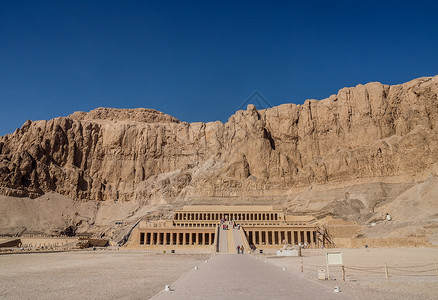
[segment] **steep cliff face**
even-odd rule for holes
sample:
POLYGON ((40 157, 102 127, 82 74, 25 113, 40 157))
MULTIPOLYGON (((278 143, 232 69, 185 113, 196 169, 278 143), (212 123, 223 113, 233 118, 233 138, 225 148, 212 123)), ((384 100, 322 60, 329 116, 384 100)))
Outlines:
POLYGON ((391 86, 374 83, 344 89, 324 100, 308 100, 302 105, 287 104, 259 111, 250 105, 246 111, 238 111, 224 124, 220 122, 202 123, 186 123, 154 110, 144 109, 131 110, 100 108, 87 113, 77 112, 69 116, 45 121, 28 121, 13 133, 0 138, 0 194, 11 196, 25 196, 36 197, 51 191, 77 199, 104 200, 139 200, 150 204, 200 198, 242 197, 253 196, 269 198, 287 195, 290 189, 312 185, 378 178, 398 177, 402 181, 412 181, 430 174, 438 158, 438 76, 417 79, 401 85, 391 86))

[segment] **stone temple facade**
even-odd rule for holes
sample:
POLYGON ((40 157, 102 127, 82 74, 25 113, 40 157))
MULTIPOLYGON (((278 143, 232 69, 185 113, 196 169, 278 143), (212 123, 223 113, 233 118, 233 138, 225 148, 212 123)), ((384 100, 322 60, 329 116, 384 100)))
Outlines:
POLYGON ((313 217, 307 216, 294 216, 285 214, 283 210, 276 209, 272 206, 208 206, 185 206, 181 209, 174 212, 174 216, 172 220, 153 221, 149 222, 141 221, 132 232, 128 245, 129 248, 152 249, 208 249, 219 251, 219 238, 226 238, 219 234, 222 223, 229 226, 238 225, 242 237, 241 241, 250 249, 278 248, 286 244, 301 244, 310 247, 321 247, 324 243, 324 237, 313 217))

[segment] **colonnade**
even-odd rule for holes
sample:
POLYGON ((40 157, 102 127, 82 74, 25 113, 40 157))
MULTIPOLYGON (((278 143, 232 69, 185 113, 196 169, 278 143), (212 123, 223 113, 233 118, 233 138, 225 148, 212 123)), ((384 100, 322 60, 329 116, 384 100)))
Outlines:
POLYGON ((149 232, 140 232, 140 245, 213 245, 215 236, 215 232, 204 232, 182 231, 153 231, 149 232))
POLYGON ((205 223, 197 222, 188 223, 186 222, 180 222, 174 221, 174 225, 178 227, 216 227, 218 226, 218 222, 205 223))
POLYGON ((312 230, 286 230, 263 229, 259 229, 255 228, 253 229, 245 229, 249 244, 258 245, 270 245, 293 244, 302 244, 306 243, 310 245, 317 243, 316 231, 312 230))
POLYGON ((197 221, 202 220, 211 220, 218 221, 222 219, 241 221, 257 221, 278 220, 279 218, 278 213, 253 212, 237 213, 231 213, 222 212, 214 213, 208 212, 204 213, 184 212, 176 212, 173 220, 193 220, 197 221))

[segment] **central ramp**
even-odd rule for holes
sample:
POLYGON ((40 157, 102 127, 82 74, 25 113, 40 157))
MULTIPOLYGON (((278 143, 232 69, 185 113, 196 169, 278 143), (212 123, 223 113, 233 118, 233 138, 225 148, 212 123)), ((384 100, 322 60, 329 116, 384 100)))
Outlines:
POLYGON ((240 231, 236 229, 231 228, 227 230, 225 230, 221 227, 219 230, 218 243, 219 243, 218 252, 223 253, 233 254, 237 254, 237 246, 241 246, 244 245, 240 231))
POLYGON ((218 232, 219 233, 218 238, 219 247, 218 248, 218 252, 223 253, 227 253, 229 252, 228 239, 228 230, 223 230, 225 229, 220 228, 218 232))
POLYGON ((341 293, 334 293, 333 288, 329 288, 319 283, 306 278, 297 273, 288 271, 284 271, 280 268, 268 263, 264 263, 263 259, 256 259, 250 255, 218 254, 208 261, 200 265, 198 270, 194 269, 176 281, 171 287, 171 291, 163 291, 152 298, 156 300, 175 299, 292 299, 352 299, 348 295, 341 293))

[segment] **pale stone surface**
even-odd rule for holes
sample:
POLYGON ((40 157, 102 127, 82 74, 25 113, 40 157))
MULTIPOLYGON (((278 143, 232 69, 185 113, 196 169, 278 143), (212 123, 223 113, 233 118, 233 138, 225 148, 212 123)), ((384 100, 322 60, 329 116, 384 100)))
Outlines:
POLYGON ((247 255, 227 254, 218 254, 213 258, 199 266, 199 270, 192 270, 173 284, 171 286, 172 291, 168 292, 164 291, 151 299, 155 300, 168 299, 353 299, 344 293, 335 294, 332 288, 326 287, 317 282, 305 278, 296 273, 285 271, 270 264, 265 264, 262 260, 258 260, 247 255))

